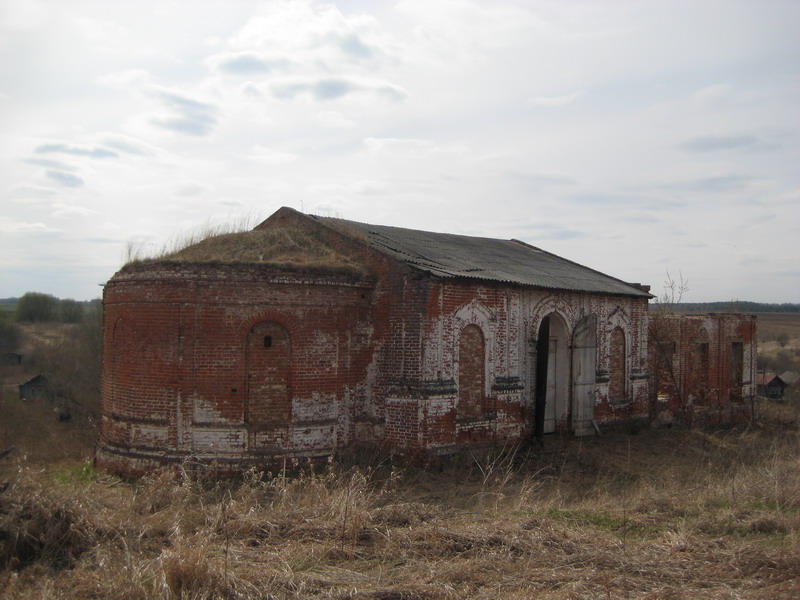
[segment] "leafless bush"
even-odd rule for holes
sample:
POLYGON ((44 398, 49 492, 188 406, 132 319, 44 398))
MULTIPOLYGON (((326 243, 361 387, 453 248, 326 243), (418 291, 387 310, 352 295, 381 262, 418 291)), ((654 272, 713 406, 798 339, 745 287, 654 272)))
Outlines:
POLYGON ((11 484, 0 496, 0 562, 7 568, 18 569, 38 562, 53 568, 73 567, 82 554, 95 546, 101 534, 93 520, 91 508, 72 490, 65 490, 56 486, 50 487, 43 485, 41 479, 24 476, 11 484))

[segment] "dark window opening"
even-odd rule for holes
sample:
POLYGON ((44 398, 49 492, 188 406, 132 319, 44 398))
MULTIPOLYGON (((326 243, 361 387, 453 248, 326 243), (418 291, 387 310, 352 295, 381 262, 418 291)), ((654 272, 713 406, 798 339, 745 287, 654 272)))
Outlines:
POLYGON ((545 429, 544 425, 546 404, 547 386, 547 378, 549 363, 550 315, 548 315, 543 318, 539 328, 538 335, 536 342, 536 357, 535 374, 536 380, 534 410, 534 434, 538 440, 543 436, 545 429))
POLYGON ((676 350, 676 343, 673 341, 662 341, 658 343, 658 348, 663 358, 667 361, 671 363, 676 350))
POLYGON ((675 341, 667 340, 656 342, 655 348, 656 358, 655 362, 654 385, 654 392, 658 400, 666 402, 677 393, 677 387, 676 374, 673 368, 673 362, 676 350, 676 345, 675 341))
POLYGON ((627 401, 626 378, 626 364, 627 360, 626 353, 626 343, 624 331, 620 327, 616 327, 611 334, 609 372, 609 400, 613 403, 622 403, 627 401))
POLYGON ((692 367, 692 390, 695 401, 702 403, 707 399, 709 383, 709 346, 708 342, 699 342, 695 344, 694 353, 694 359, 692 367))
POLYGON ((742 395, 744 358, 744 350, 742 342, 731 342, 730 372, 730 398, 734 401, 742 401, 742 395))
POLYGON ((272 337, 270 336, 265 336, 263 339, 263 344, 265 348, 270 348, 272 345, 272 337))

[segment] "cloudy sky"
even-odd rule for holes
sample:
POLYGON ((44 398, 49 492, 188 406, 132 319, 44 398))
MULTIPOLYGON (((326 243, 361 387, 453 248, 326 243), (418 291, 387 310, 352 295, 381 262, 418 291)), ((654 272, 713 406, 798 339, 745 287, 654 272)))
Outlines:
POLYGON ((628 281, 649 283, 660 293, 667 271, 688 281, 687 301, 744 300, 800 303, 800 2, 794 0, 536 1, 407 0, 399 1, 155 1, 1 0, 0 15, 0 298, 36 291, 81 299, 93 298, 123 262, 128 243, 151 250, 209 223, 265 218, 284 204, 313 214, 420 229, 521 240, 628 281))

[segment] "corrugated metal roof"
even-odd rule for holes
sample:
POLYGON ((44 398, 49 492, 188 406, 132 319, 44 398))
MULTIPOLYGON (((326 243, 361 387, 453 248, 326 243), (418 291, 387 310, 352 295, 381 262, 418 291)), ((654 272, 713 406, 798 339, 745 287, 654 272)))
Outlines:
POLYGON ((615 278, 516 240, 505 240, 430 232, 386 226, 373 225, 332 218, 316 217, 339 229, 349 230, 362 237, 374 248, 415 268, 443 278, 464 278, 554 289, 644 297, 651 297, 648 293, 615 278))

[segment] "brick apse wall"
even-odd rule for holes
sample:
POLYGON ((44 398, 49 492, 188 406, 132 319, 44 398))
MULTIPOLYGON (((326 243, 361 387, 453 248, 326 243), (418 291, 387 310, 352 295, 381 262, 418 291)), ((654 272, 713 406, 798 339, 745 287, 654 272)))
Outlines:
MULTIPOLYGON (((295 459, 323 457, 357 444, 377 444, 408 455, 450 453, 466 445, 505 445, 553 432, 588 434, 604 424, 685 414, 689 405, 698 416, 701 406, 714 407, 710 419, 725 420, 742 415, 750 395, 755 352, 754 323, 748 318, 729 316, 696 320, 663 319, 661 344, 673 352, 666 361, 653 351, 647 298, 548 290, 456 279, 439 279, 410 268, 325 225, 294 221, 290 225, 316 228, 327 244, 354 257, 369 275, 334 269, 301 270, 255 265, 156 263, 127 265, 105 287, 103 395, 98 465, 126 475, 139 475, 159 465, 186 461, 230 473, 255 465, 267 469, 295 459), (668 383, 662 372, 667 361, 672 369, 668 383)), ((301 218, 285 215, 269 224, 276 227, 301 218)))
POLYGON ((353 410, 363 389, 372 355, 369 315, 373 285, 368 281, 344 275, 298 275, 255 266, 229 267, 153 265, 128 267, 105 287, 104 373, 99 464, 115 471, 138 475, 160 462, 191 457, 215 459, 223 470, 239 470, 247 461, 289 452, 289 457, 324 455, 353 441, 353 410))

